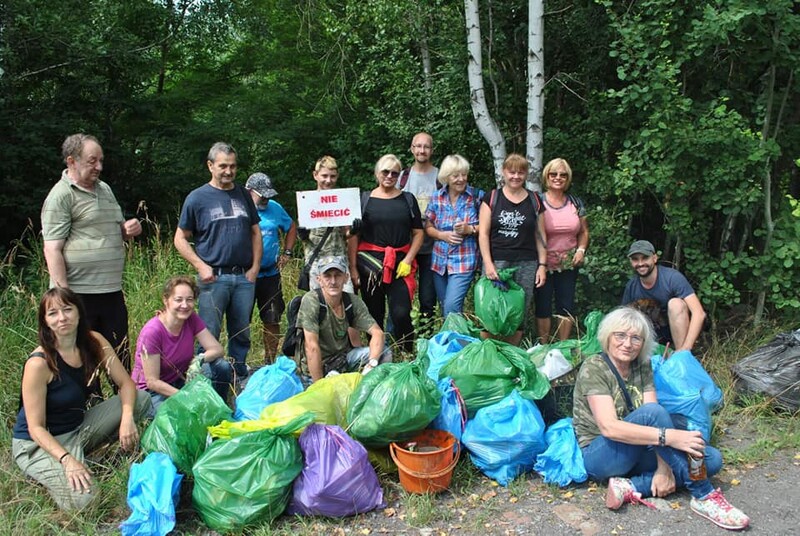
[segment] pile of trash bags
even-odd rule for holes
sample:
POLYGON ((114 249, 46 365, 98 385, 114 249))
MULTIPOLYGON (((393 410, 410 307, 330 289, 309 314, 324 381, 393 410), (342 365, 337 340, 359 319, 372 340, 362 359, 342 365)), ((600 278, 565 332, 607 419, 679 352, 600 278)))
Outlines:
MULTIPOLYGON (((571 420, 566 418, 547 428, 537 403, 551 392, 549 373, 562 374, 564 363, 548 364, 548 356, 557 350, 568 367, 577 366, 584 355, 600 349, 594 340, 601 313, 591 313, 587 319, 585 337, 527 351, 493 339, 480 340, 482 328, 461 315, 449 315, 441 332, 419 346, 415 361, 380 365, 365 375, 352 373, 329 376, 303 390, 294 362, 282 355, 274 364, 256 371, 236 400, 236 410, 232 412, 201 375, 163 403, 141 439, 147 459, 131 468, 128 499, 133 515, 120 527, 124 534, 166 534, 175 527, 175 505, 183 476, 193 479, 192 503, 208 527, 221 532, 238 531, 251 524, 270 521, 283 513, 339 517, 359 514, 384 506, 383 491, 372 463, 390 444, 408 441, 427 428, 446 431, 456 439, 454 451, 462 449, 483 473, 504 486, 523 473, 537 470, 545 480, 563 486, 587 479, 571 420)), ((672 400, 671 412, 685 414, 689 426, 710 434, 710 413, 722 402, 721 393, 691 354, 676 353, 667 361, 652 359, 659 399, 672 400)))
POLYGON ((776 405, 786 410, 793 412, 800 409, 800 329, 793 332, 782 333, 778 335, 769 343, 761 347, 732 366, 732 370, 738 381, 738 386, 741 390, 763 394, 773 398, 776 405))

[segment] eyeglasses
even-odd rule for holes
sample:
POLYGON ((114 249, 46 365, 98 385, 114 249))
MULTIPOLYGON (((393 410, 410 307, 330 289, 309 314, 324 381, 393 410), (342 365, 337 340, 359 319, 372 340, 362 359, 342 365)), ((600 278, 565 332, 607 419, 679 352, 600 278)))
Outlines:
POLYGON ((551 178, 555 178, 557 177, 564 178, 568 178, 568 174, 565 172, 548 172, 548 176, 551 178))
POLYGON ((380 171, 380 173, 383 177, 387 177, 387 176, 395 179, 399 177, 400 173, 399 171, 389 170, 385 169, 380 171))
POLYGON ((624 343, 628 340, 630 340, 631 345, 636 346, 642 345, 644 340, 642 336, 636 335, 629 335, 624 332, 613 332, 612 334, 614 338, 617 343, 624 343))

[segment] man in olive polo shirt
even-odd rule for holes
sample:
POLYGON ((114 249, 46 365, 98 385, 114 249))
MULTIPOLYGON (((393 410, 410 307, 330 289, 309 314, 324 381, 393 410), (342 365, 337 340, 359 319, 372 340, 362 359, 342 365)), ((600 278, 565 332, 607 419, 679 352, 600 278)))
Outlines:
POLYGON ((130 356, 127 338, 128 315, 122 290, 122 277, 125 255, 123 242, 141 234, 142 228, 137 218, 124 221, 122 211, 109 185, 100 179, 103 166, 103 151, 96 137, 84 134, 74 134, 66 138, 62 146, 62 154, 67 167, 46 198, 41 214, 45 258, 50 278, 50 286, 69 287, 80 296, 86 308, 90 327, 99 332, 112 343, 126 369, 130 370, 130 356))

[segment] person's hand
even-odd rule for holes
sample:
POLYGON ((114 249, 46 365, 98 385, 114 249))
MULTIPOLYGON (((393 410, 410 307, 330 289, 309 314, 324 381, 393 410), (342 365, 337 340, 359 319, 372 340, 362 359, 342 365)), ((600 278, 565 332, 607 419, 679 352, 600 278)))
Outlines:
POLYGON ((359 275, 357 271, 351 271, 351 280, 354 290, 354 292, 357 292, 359 288, 360 284, 360 279, 359 275))
POLYGON ((282 254, 278 257, 277 266, 279 271, 283 269, 290 260, 292 258, 288 256, 289 255, 282 254))
POLYGON ((462 235, 456 231, 452 231, 448 232, 446 231, 442 233, 446 236, 444 241, 451 245, 458 245, 462 243, 463 239, 462 235))
POLYGON ((130 451, 134 450, 138 446, 139 438, 138 430, 132 416, 127 416, 123 415, 120 422, 119 434, 120 444, 123 450, 130 451))
POLYGON ((673 429, 667 429, 666 434, 666 444, 671 447, 690 454, 697 458, 705 456, 705 442, 700 431, 692 431, 673 429))
POLYGON ((491 262, 485 263, 484 268, 484 273, 487 278, 494 281, 499 281, 499 276, 496 270, 495 265, 491 262))
POLYGON ((310 234, 310 230, 307 228, 302 227, 298 227, 297 230, 297 235, 301 240, 306 241, 309 239, 310 234))
POLYGON ((186 383, 188 383, 202 373, 202 366, 205 361, 205 353, 200 353, 194 357, 187 370, 186 375, 186 383))
POLYGON ((133 238, 140 235, 142 231, 141 224, 137 218, 133 218, 124 222, 122 225, 123 238, 127 240, 128 239, 133 238))
POLYGON ((461 236, 466 236, 471 234, 471 226, 465 221, 461 221, 454 224, 454 231, 461 236))
POLYGON ((651 488, 652 496, 659 497, 665 497, 674 492, 676 488, 676 484, 674 475, 668 465, 662 472, 661 467, 654 473, 651 484, 651 488))
POLYGON ((204 263, 198 270, 198 276, 201 282, 206 283, 214 282, 216 278, 213 272, 213 269, 208 265, 204 263))
POLYGON ((574 254, 572 260, 572 265, 573 267, 577 267, 583 264, 585 259, 585 251, 578 249, 574 254))
POLYGON ((355 218, 351 224, 349 234, 350 232, 350 236, 354 236, 358 235, 361 231, 362 227, 362 220, 359 218, 355 218))
POLYGON ((246 279, 252 283, 255 283, 258 276, 259 270, 260 269, 257 265, 256 267, 252 267, 245 272, 245 275, 246 279))
POLYGON ((546 267, 541 264, 536 271, 535 288, 541 288, 545 284, 547 276, 546 267))
POLYGON ((64 467, 66 477, 70 485, 71 490, 75 492, 86 493, 90 493, 92 483, 91 472, 84 464, 70 454, 63 459, 62 464, 64 467))
POLYGON ((411 265, 404 261, 400 261, 397 268, 396 272, 396 276, 398 279, 406 277, 411 274, 411 265))

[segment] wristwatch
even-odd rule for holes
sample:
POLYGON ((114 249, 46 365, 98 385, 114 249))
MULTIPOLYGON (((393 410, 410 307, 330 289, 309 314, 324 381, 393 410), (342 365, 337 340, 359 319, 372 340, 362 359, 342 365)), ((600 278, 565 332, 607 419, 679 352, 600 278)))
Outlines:
POLYGON ((293 256, 293 254, 292 250, 288 249, 284 249, 282 252, 282 255, 285 255, 291 257, 293 256))
POLYGON ((373 368, 378 366, 378 360, 373 358, 374 359, 369 359, 368 364, 368 366, 373 367, 373 368))

